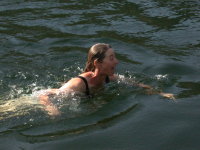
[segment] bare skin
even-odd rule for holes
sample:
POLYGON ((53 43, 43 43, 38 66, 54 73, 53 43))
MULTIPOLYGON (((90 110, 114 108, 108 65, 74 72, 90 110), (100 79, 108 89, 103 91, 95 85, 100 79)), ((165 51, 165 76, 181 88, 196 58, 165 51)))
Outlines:
MULTIPOLYGON (((94 72, 86 72, 79 75, 87 79, 89 89, 97 89, 103 86, 105 82, 105 79, 108 75, 110 79, 110 80, 114 80, 115 77, 114 76, 115 68, 118 63, 118 61, 115 56, 113 49, 109 49, 106 53, 103 62, 99 62, 96 60, 94 60, 95 69, 94 72)), ((85 93, 85 83, 79 78, 72 78, 60 88, 58 89, 49 89, 39 96, 40 102, 42 104, 45 106, 45 110, 49 113, 48 114, 53 116, 55 115, 59 115, 60 113, 58 109, 49 101, 48 95, 54 94, 58 94, 57 95, 73 91, 85 93)))
POLYGON ((147 89, 147 94, 151 94, 150 95, 154 94, 158 94, 166 98, 170 99, 175 100, 174 94, 168 93, 166 93, 159 91, 154 90, 154 88, 148 85, 147 85, 140 83, 139 82, 138 86, 143 88, 146 89, 147 89))
MULTIPOLYGON (((116 65, 118 64, 118 60, 116 59, 115 54, 112 48, 109 48, 105 54, 105 57, 102 62, 97 62, 99 61, 95 60, 94 61, 95 70, 93 72, 91 71, 80 74, 80 76, 84 77, 87 81, 88 83, 89 89, 97 89, 101 87, 105 84, 105 78, 108 76, 111 81, 117 80, 118 76, 114 74, 116 65)), ((60 88, 58 89, 49 89, 39 96, 40 102, 42 104, 45 106, 45 110, 47 111, 49 115, 54 116, 60 115, 60 112, 57 107, 54 106, 49 100, 49 95, 54 94, 52 95, 57 95, 70 92, 72 91, 84 93, 86 89, 85 84, 82 79, 78 78, 72 78, 60 88)), ((138 86, 149 90, 148 93, 151 94, 158 94, 162 96, 167 98, 174 99, 174 98, 173 94, 160 92, 154 93, 154 91, 152 87, 151 86, 140 83, 138 84, 133 84, 138 86)))

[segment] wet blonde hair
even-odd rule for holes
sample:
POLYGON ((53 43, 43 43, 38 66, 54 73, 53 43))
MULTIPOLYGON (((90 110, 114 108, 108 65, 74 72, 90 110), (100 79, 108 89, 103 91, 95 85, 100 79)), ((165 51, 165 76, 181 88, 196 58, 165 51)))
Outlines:
POLYGON ((85 72, 93 71, 92 72, 95 70, 94 61, 95 60, 99 61, 97 62, 102 62, 105 57, 105 53, 106 53, 108 49, 112 48, 111 45, 103 43, 98 43, 94 45, 90 48, 90 49, 88 53, 88 56, 86 64, 84 71, 85 72))

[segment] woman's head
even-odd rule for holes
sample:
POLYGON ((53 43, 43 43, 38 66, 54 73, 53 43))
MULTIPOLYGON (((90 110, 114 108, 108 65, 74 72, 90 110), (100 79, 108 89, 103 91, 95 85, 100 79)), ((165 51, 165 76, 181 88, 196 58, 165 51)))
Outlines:
MULTIPOLYGON (((115 56, 115 54, 112 48, 109 44, 99 43, 94 45, 90 48, 90 49, 88 53, 88 57, 85 69, 84 71, 87 72, 91 71, 94 72, 98 65, 99 68, 97 69, 101 69, 103 71, 107 70, 108 72, 113 71, 113 70, 118 62, 118 61, 115 56)), ((109 72, 108 76, 110 74, 109 72)))
POLYGON ((85 69, 83 70, 86 72, 92 71, 92 73, 95 69, 94 61, 97 60, 98 62, 102 62, 105 57, 105 53, 106 53, 108 49, 113 48, 108 44, 100 43, 96 43, 98 44, 93 45, 90 49, 88 53, 88 56, 85 69))

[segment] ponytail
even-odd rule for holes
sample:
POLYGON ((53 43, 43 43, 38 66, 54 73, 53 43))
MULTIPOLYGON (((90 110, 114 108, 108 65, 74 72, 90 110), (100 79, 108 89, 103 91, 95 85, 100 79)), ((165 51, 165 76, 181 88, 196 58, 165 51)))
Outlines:
POLYGON ((84 72, 87 72, 92 71, 92 73, 95 69, 94 64, 90 61, 91 62, 87 62, 85 67, 84 72))

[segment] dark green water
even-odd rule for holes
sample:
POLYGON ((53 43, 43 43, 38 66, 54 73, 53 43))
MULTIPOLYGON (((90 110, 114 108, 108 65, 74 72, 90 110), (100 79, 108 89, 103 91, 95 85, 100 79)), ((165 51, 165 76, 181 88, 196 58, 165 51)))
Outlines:
POLYGON ((88 0, 46 1, 0 0, 0 101, 1 105, 10 102, 7 108, 0 106, 0 150, 42 150, 83 149, 132 150, 196 150, 200 148, 200 125, 200 63, 199 59, 200 53, 200 0, 126 0, 122 1, 88 0), (90 101, 77 98, 69 98, 65 101, 58 101, 62 111, 62 116, 55 118, 51 118, 35 104, 29 104, 24 103, 24 97, 32 95, 36 91, 48 88, 58 88, 64 82, 80 73, 84 66, 88 49, 92 45, 99 42, 110 43, 115 50, 120 63, 116 71, 122 75, 133 78, 176 95, 176 101, 165 99, 157 95, 146 95, 143 90, 119 83, 110 84, 90 101), (7 110, 12 106, 19 106, 14 110, 7 110))

